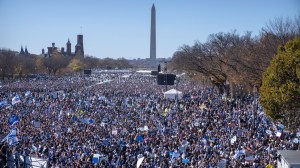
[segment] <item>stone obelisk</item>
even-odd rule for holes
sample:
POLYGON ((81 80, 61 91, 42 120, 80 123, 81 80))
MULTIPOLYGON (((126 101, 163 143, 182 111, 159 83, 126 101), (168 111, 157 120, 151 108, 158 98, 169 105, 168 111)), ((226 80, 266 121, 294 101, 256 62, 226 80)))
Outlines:
POLYGON ((156 68, 156 10, 154 5, 153 3, 151 10, 151 26, 150 43, 150 67, 154 68, 155 66, 156 68))

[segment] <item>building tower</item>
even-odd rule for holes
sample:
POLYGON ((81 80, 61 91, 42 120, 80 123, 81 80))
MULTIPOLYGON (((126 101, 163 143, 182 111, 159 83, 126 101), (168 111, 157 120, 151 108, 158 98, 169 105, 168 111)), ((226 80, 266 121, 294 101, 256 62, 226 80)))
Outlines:
POLYGON ((60 49, 61 54, 65 56, 65 52, 64 47, 61 47, 61 51, 60 49))
POLYGON ((84 52, 83 41, 83 35, 77 35, 77 43, 75 47, 75 54, 76 56, 77 52, 81 52, 80 55, 81 53, 83 57, 84 56, 84 52))
POLYGON ((66 51, 67 49, 66 53, 67 51, 67 56, 71 56, 71 44, 69 38, 68 41, 66 44, 66 51))
POLYGON ((25 53, 22 46, 21 45, 21 49, 20 54, 24 54, 25 53))
POLYGON ((156 67, 156 10, 154 5, 153 3, 151 10, 151 26, 150 43, 150 67, 156 67))
POLYGON ((28 56, 29 54, 28 49, 27 51, 27 46, 25 46, 25 55, 28 56))

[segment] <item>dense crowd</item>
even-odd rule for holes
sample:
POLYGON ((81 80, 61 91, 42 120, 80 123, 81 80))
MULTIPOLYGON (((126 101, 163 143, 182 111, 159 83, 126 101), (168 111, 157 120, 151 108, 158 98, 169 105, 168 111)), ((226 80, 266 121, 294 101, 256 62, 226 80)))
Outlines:
POLYGON ((257 103, 257 99, 250 94, 239 98, 239 100, 227 99, 221 95, 213 88, 204 88, 186 80, 180 80, 173 87, 183 92, 182 98, 166 99, 163 94, 165 87, 156 85, 156 78, 135 73, 125 74, 99 74, 92 79, 84 77, 54 77, 42 79, 30 79, 0 84, 0 102, 6 100, 8 104, 0 105, 0 129, 1 141, 13 128, 17 128, 17 143, 10 144, 8 138, 2 143, 0 152, 1 164, 8 164, 12 167, 25 163, 29 163, 27 158, 33 157, 45 159, 49 167, 109 167, 113 168, 136 167, 138 160, 142 162, 140 167, 155 168, 188 167, 264 167, 269 164, 276 166, 277 150, 288 149, 299 150, 300 146, 298 141, 297 132, 288 131, 282 124, 273 122, 267 117, 257 103), (18 116, 18 122, 10 126, 9 121, 12 116, 18 116), (13 105, 9 102, 18 94, 20 101, 13 105))

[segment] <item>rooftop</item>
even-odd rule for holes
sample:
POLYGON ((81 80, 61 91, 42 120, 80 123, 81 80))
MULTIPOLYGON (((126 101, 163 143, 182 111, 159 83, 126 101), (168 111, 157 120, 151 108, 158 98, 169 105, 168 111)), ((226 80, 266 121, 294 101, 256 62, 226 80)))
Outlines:
POLYGON ((282 156, 282 160, 284 158, 290 165, 293 164, 295 164, 300 165, 300 151, 292 150, 278 150, 278 154, 282 156))

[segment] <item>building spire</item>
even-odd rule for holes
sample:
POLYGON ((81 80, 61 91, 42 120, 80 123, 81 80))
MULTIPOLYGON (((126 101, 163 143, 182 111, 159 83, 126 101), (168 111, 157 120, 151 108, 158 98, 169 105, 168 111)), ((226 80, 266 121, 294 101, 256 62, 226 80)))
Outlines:
POLYGON ((24 54, 23 46, 21 44, 21 49, 20 54, 24 54))
POLYGON ((68 41, 66 45, 66 54, 69 56, 73 55, 71 53, 71 44, 69 39, 68 37, 68 41))
POLYGON ((29 53, 27 49, 27 46, 25 46, 25 55, 29 55, 29 53))

